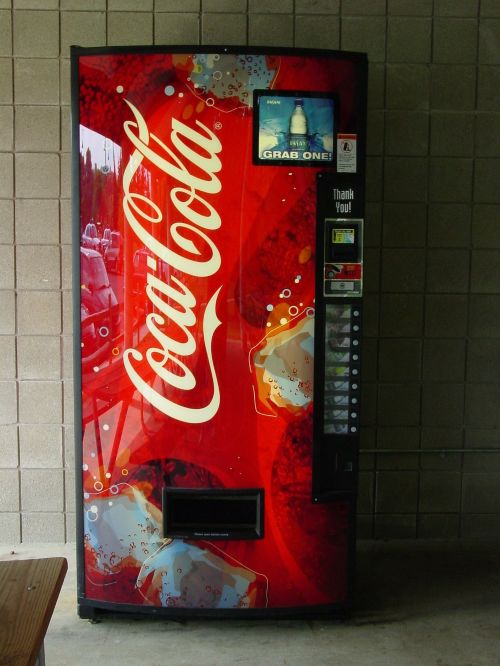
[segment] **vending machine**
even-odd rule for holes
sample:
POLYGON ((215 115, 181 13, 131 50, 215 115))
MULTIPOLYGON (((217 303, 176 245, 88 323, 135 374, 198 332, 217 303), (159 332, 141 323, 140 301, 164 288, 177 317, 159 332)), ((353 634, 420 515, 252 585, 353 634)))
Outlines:
POLYGON ((360 402, 360 348, 362 311, 366 93, 367 65, 365 54, 335 51, 197 47, 72 48, 72 77, 76 439, 77 457, 78 600, 82 618, 111 612, 148 613, 170 616, 209 615, 252 616, 345 611, 351 600, 354 547, 360 402))

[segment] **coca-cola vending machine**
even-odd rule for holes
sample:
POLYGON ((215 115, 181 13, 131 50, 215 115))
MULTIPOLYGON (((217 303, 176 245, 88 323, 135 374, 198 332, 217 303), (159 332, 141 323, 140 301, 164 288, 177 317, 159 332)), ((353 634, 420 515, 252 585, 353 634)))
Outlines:
POLYGON ((78 600, 80 616, 89 618, 110 611, 163 614, 172 616, 225 614, 243 616, 345 610, 351 598, 355 527, 359 402, 367 62, 364 54, 333 51, 199 47, 72 48, 75 354, 77 462, 78 600))

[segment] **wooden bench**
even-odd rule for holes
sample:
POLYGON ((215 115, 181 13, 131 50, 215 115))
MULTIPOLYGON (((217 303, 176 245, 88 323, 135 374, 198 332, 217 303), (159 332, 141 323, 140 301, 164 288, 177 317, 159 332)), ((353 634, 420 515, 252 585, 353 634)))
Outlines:
POLYGON ((45 665, 43 642, 68 566, 65 557, 39 559, 0 561, 0 665, 11 666, 41 666, 45 665))

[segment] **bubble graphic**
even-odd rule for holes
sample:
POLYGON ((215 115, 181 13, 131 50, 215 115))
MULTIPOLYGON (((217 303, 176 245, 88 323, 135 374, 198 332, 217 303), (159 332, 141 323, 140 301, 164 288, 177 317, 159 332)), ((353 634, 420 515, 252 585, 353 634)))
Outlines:
POLYGON ((214 106, 215 102, 213 98, 207 98, 206 102, 207 106, 214 106))
POLYGON ((214 60, 217 61, 220 59, 220 55, 219 54, 215 54, 213 57, 214 60))
POLYGON ((109 479, 110 477, 111 479, 111 473, 107 472, 105 475, 105 477, 109 479))
POLYGON ((87 512, 87 517, 89 522, 96 522, 98 518, 98 515, 90 512, 87 512))
POLYGON ((214 129, 219 130, 222 128, 222 123, 219 121, 218 121, 214 123, 214 129))
POLYGON ((98 513, 98 509, 96 505, 92 505, 90 509, 90 512, 95 514, 98 513))
POLYGON ((183 98, 184 97, 184 93, 182 92, 181 91, 178 95, 179 98, 183 98))
POLYGON ((315 313, 315 309, 312 307, 308 307, 306 310, 306 316, 310 317, 314 317, 315 313))
POLYGON ((97 492, 101 492, 103 490, 103 486, 102 482, 98 481, 97 480, 94 484, 94 488, 97 492))
POLYGON ((109 328, 106 326, 101 326, 98 330, 100 336, 103 337, 107 337, 109 334, 109 328))
POLYGON ((110 427, 109 424, 104 424, 103 426, 103 430, 105 431, 109 431, 110 427))
POLYGON ((288 320, 285 318, 281 318, 280 320, 280 324, 283 325, 285 325, 286 324, 288 320))
POLYGON ((113 494, 117 494, 119 490, 118 487, 119 486, 114 485, 110 487, 110 492, 113 494))
POLYGON ((283 289, 280 295, 280 298, 289 298, 291 295, 291 290, 287 288, 285 289, 283 289))
POLYGON ((223 76, 221 71, 214 71, 213 74, 213 79, 217 81, 222 79, 222 75, 223 76))
POLYGON ((271 327, 271 322, 267 322, 266 326, 269 327, 271 327))
POLYGON ((95 366, 94 365, 93 370, 95 373, 99 372, 99 366, 95 366))
POLYGON ((89 467, 88 469, 88 464, 84 463, 82 466, 83 471, 88 471, 89 467))
POLYGON ((121 93, 125 90, 124 89, 123 86, 120 85, 116 87, 116 92, 121 93))
POLYGON ((92 452, 91 455, 92 458, 95 458, 96 456, 95 452, 92 452))
POLYGON ((122 473, 123 476, 127 476, 129 472, 128 471, 127 469, 123 469, 121 473, 122 473))
POLYGON ((84 499, 89 499, 90 496, 89 493, 84 493, 84 499))
POLYGON ((113 502, 111 501, 109 501, 108 504, 109 506, 113 506, 113 502))
POLYGON ((286 199, 284 198, 283 197, 281 201, 284 203, 286 202, 286 199))
POLYGON ((275 307, 271 304, 268 304, 266 307, 267 311, 271 312, 274 308, 275 307))
POLYGON ((290 315, 291 316, 295 316, 297 315, 299 311, 297 306, 290 306, 288 311, 290 315))

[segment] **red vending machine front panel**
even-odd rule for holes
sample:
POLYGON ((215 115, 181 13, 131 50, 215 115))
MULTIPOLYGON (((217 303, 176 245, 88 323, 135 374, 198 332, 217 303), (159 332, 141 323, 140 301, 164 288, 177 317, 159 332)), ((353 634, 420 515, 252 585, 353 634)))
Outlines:
POLYGON ((313 397, 317 266, 316 257, 317 175, 352 169, 352 156, 340 156, 338 134, 358 138, 358 174, 363 142, 365 59, 355 54, 308 52, 255 54, 221 48, 203 52, 74 48, 73 77, 76 292, 78 336, 76 370, 78 434, 79 528, 79 603, 82 616, 96 608, 171 612, 243 612, 330 607, 345 604, 348 596, 348 562, 352 533, 352 500, 324 503, 313 497, 313 397))

